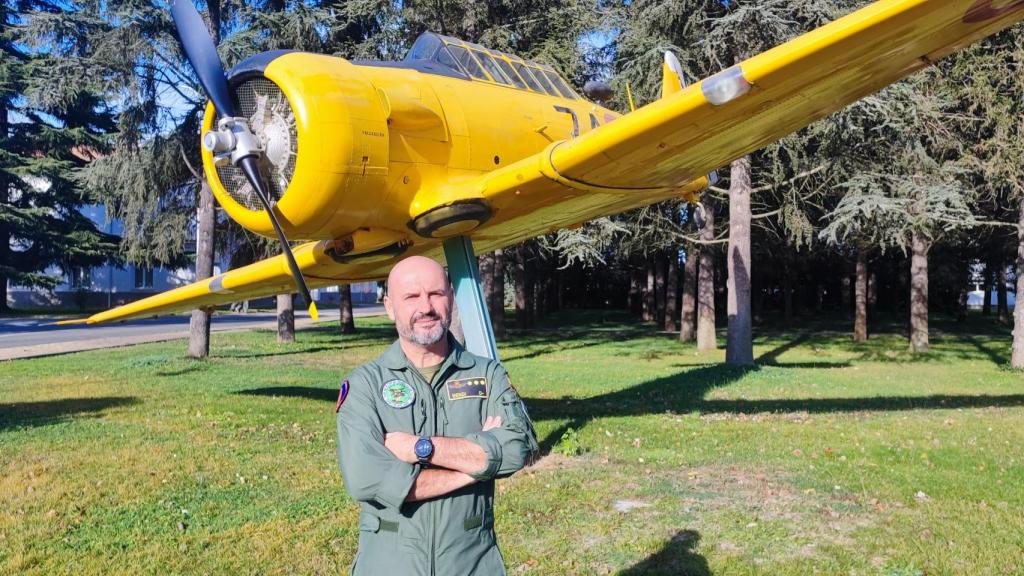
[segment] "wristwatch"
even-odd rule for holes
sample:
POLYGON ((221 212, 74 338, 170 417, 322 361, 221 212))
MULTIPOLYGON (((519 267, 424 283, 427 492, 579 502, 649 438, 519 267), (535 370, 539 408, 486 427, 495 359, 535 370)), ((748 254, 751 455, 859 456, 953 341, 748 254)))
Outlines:
POLYGON ((428 463, 434 451, 434 447, 433 443, 429 437, 422 437, 414 444, 414 452, 420 464, 424 464, 428 463))

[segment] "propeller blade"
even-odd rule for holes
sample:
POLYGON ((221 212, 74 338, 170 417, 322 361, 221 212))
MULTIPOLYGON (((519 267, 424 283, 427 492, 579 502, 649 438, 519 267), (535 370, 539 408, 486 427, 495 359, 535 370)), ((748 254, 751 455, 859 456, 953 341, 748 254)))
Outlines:
POLYGON ((235 113, 223 66, 206 26, 191 0, 171 0, 170 5, 171 12, 181 44, 207 95, 214 105, 221 117, 234 117, 235 113))
POLYGON ((313 320, 318 320, 318 312, 291 249, 287 239, 272 209, 267 192, 258 169, 257 160, 253 155, 239 159, 237 163, 254 189, 258 198, 263 205, 274 228, 280 242, 294 280, 308 308, 309 313, 313 320))

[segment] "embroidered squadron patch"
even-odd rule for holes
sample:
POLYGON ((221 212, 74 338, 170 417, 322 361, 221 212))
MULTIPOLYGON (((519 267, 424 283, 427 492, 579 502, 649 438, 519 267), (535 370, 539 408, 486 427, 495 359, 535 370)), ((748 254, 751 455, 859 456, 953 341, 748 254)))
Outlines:
POLYGON ((407 383, 401 380, 395 379, 384 384, 382 388, 382 398, 390 407, 401 409, 409 406, 415 401, 415 390, 407 383))
POLYGON ((347 379, 342 382, 339 393, 338 399, 336 405, 336 413, 338 413, 344 402, 347 396, 349 389, 349 382, 347 379))
POLYGON ((471 398, 487 398, 487 379, 482 377, 450 380, 446 383, 446 388, 449 400, 457 400, 471 398))

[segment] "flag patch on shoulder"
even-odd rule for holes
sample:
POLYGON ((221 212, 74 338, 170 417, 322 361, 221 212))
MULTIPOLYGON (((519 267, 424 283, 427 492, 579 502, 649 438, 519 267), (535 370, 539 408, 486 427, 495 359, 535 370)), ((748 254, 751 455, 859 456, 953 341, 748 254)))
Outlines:
POLYGON ((342 382, 339 393, 338 399, 336 405, 336 413, 338 413, 344 402, 347 397, 348 392, 349 388, 349 382, 347 379, 342 382))

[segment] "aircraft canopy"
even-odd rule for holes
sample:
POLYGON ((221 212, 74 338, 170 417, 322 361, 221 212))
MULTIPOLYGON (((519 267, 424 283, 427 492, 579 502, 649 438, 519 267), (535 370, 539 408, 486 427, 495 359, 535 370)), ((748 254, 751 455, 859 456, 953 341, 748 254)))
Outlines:
POLYGON ((580 98, 551 66, 532 62, 510 54, 486 48, 477 44, 429 32, 420 35, 406 56, 405 61, 430 61, 459 72, 474 80, 489 82, 562 98, 575 99, 580 98))

